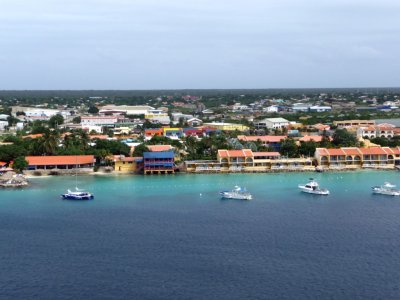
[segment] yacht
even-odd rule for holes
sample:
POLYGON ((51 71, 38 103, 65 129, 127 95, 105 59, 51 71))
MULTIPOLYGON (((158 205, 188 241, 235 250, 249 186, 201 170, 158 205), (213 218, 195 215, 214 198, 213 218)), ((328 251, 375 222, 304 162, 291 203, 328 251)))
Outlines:
POLYGON ((89 200, 94 199, 94 195, 88 192, 86 192, 77 188, 76 187, 76 191, 74 191, 68 190, 68 192, 60 196, 64 199, 71 200, 89 200))
POLYGON ((394 196, 400 196, 400 190, 394 188, 396 187, 396 186, 388 182, 385 182, 383 185, 379 186, 374 186, 373 185, 372 190, 374 194, 378 194, 394 196))
POLYGON ((244 188, 238 187, 240 186, 235 186, 233 190, 231 191, 221 191, 220 194, 222 198, 227 199, 233 199, 246 200, 250 200, 252 199, 252 195, 244 188))
POLYGON ((312 178, 310 178, 310 181, 306 184, 304 184, 298 185, 298 188, 303 192, 312 194, 323 195, 329 195, 329 190, 320 188, 318 183, 312 178))

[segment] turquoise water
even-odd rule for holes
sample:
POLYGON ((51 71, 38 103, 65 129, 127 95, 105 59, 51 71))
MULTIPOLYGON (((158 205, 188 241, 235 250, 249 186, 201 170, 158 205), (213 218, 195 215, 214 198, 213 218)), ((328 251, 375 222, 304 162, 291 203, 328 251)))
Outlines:
POLYGON ((400 299, 400 258, 399 254, 400 197, 396 198, 371 194, 371 187, 387 181, 400 185, 400 173, 392 172, 361 171, 342 173, 307 173, 144 176, 103 176, 79 177, 79 186, 96 194, 93 201, 61 201, 58 195, 75 186, 75 177, 34 178, 31 187, 23 190, 0 190, 0 298, 15 299, 74 299, 79 298, 102 299, 294 299, 400 299), (218 191, 229 189, 235 185, 245 186, 253 195, 253 201, 220 200, 218 191), (298 183, 306 183, 309 177, 313 177, 332 192, 330 196, 318 196, 299 193, 297 187, 298 183))

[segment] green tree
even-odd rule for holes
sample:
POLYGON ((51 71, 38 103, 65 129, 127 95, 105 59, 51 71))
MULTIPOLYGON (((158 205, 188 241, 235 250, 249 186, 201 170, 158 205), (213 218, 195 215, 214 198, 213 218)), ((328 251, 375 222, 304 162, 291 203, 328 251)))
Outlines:
POLYGON ((310 157, 314 155, 317 145, 318 144, 313 141, 311 140, 312 141, 300 142, 300 146, 298 148, 298 152, 300 155, 307 156, 307 157, 310 156, 310 157))
POLYGON ((53 116, 49 119, 49 126, 52 128, 58 128, 58 126, 63 124, 64 122, 64 117, 61 115, 57 114, 53 116))
POLYGON ((289 138, 287 138, 281 142, 281 147, 280 151, 281 155, 286 156, 290 158, 293 158, 298 157, 298 147, 293 139, 289 138))
POLYGON ((94 106, 90 106, 88 110, 88 113, 91 114, 96 114, 100 111, 99 110, 98 108, 94 106))
POLYGON ((333 144, 338 147, 355 147, 359 146, 359 144, 355 135, 349 132, 345 129, 337 129, 333 135, 333 144))
POLYGON ((148 152, 150 151, 148 147, 143 143, 136 146, 135 147, 133 152, 133 156, 140 157, 142 157, 144 152, 148 152))
POLYGON ((29 166, 28 162, 26 161, 24 156, 20 156, 16 158, 15 159, 13 163, 13 169, 20 173, 23 173, 21 172, 29 166))
POLYGON ((75 117, 74 117, 72 121, 74 124, 80 124, 81 122, 81 117, 79 116, 75 117))

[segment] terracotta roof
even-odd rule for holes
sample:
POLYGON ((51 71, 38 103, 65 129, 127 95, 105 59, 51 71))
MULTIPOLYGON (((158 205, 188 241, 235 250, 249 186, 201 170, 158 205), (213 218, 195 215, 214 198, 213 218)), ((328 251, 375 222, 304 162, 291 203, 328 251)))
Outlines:
POLYGON ((321 156, 325 156, 330 154, 328 153, 326 148, 316 148, 316 152, 321 156))
POLYGON ((390 155, 388 154, 393 155, 394 153, 394 151, 388 147, 382 147, 382 148, 386 153, 386 154, 390 155))
POLYGON ((0 167, 2 167, 6 165, 8 163, 4 162, 1 162, 0 160, 0 167))
POLYGON ((393 131, 394 129, 394 127, 390 127, 386 126, 387 127, 381 126, 378 127, 379 131, 393 131))
POLYGON ((360 148, 360 150, 363 154, 370 155, 383 155, 388 154, 380 147, 373 147, 369 148, 360 148))
POLYGON ((398 147, 394 148, 391 148, 391 149, 393 153, 393 154, 400 155, 400 148, 398 147))
POLYGON ((267 156, 280 156, 280 153, 278 152, 253 152, 254 157, 267 156))
POLYGON ((114 162, 119 161, 128 162, 137 160, 136 159, 135 157, 128 157, 121 155, 123 156, 119 155, 114 155, 114 162))
POLYGON ((325 150, 327 151, 329 155, 345 155, 345 152, 341 149, 329 148, 325 150))
POLYGON ((109 139, 109 136, 107 135, 91 135, 88 137, 92 140, 96 139, 105 140, 109 139))
POLYGON ((253 157, 253 154, 251 150, 249 149, 245 149, 241 150, 218 150, 218 153, 220 157, 253 157))
POLYGON ((172 146, 170 145, 147 145, 148 149, 152 152, 157 152, 168 151, 172 149, 172 146))
POLYGON ((287 136, 249 136, 239 135, 238 138, 239 140, 246 141, 257 141, 259 140, 263 142, 279 142, 282 140, 287 138, 287 136))
POLYGON ((30 166, 41 165, 39 166, 56 165, 67 165, 86 164, 90 164, 94 162, 94 155, 73 155, 69 156, 28 156, 24 158, 28 161, 28 162, 30 166))
POLYGON ((304 136, 298 140, 304 142, 312 141, 317 142, 321 142, 323 138, 323 136, 312 136, 306 135, 308 136, 304 136))
POLYGON ((38 138, 43 136, 43 134, 31 134, 29 135, 23 136, 24 140, 26 138, 32 138, 33 139, 38 138))
POLYGON ((358 155, 362 154, 359 149, 360 148, 353 147, 351 148, 342 148, 342 149, 346 155, 358 155))

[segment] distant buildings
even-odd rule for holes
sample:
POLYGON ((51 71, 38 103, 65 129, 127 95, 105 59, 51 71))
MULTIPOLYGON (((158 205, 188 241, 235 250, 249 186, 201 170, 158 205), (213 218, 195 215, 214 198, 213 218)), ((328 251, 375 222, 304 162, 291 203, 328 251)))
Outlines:
POLYGON ((343 121, 334 121, 333 124, 338 127, 337 128, 341 129, 345 128, 356 127, 364 126, 366 127, 375 125, 375 121, 373 120, 345 120, 343 121))
POLYGON ((258 129, 266 129, 264 128, 273 129, 281 129, 289 126, 289 121, 283 118, 266 118, 266 119, 259 121, 255 123, 255 127, 258 129))
POLYGON ((231 123, 217 122, 213 122, 211 123, 204 123, 203 125, 207 127, 216 129, 224 131, 233 131, 237 130, 240 131, 248 131, 249 129, 249 127, 241 124, 231 123))

